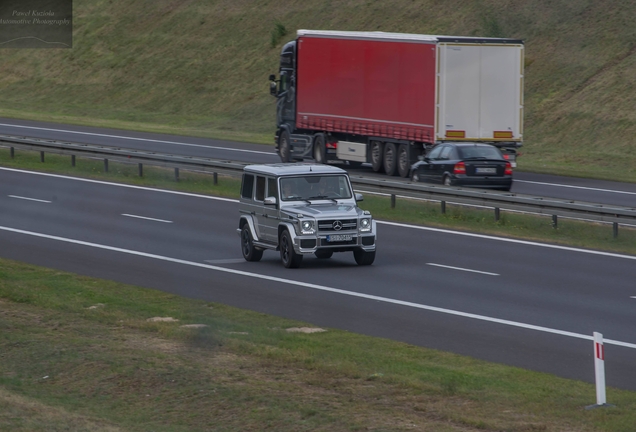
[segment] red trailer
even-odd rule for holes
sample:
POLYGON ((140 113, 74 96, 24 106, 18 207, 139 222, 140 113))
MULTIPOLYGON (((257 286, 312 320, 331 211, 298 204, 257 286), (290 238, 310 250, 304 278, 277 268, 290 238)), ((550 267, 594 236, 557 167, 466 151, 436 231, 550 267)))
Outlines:
POLYGON ((276 145, 283 162, 313 157, 318 163, 339 160, 355 165, 367 162, 377 171, 408 176, 412 164, 429 149, 440 142, 453 141, 491 142, 513 157, 522 142, 523 94, 523 41, 510 39, 454 37, 373 32, 352 32, 299 30, 296 40, 284 45, 281 55, 280 79, 270 76, 272 94, 278 97, 276 145))

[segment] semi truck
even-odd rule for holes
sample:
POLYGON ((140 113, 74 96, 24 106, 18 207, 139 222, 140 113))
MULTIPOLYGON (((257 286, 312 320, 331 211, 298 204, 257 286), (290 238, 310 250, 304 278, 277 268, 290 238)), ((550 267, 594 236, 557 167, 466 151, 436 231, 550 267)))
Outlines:
POLYGON ((275 144, 282 163, 314 158, 317 163, 345 162, 354 167, 368 162, 376 172, 408 177, 411 165, 424 157, 429 150, 440 143, 458 141, 494 144, 514 166, 523 140, 523 102, 524 44, 522 40, 506 38, 463 37, 373 32, 298 30, 296 39, 285 44, 281 50, 279 76, 270 75, 270 93, 277 98, 275 144))

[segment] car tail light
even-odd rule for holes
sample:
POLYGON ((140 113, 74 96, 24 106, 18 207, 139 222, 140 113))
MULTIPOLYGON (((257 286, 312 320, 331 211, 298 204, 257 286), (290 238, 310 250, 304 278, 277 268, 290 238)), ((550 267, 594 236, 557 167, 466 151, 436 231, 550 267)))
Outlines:
POLYGON ((509 160, 510 159, 510 155, 508 154, 503 154, 503 157, 505 160, 509 160))
POLYGON ((332 149, 336 149, 337 147, 337 142, 327 142, 326 144, 326 148, 332 149))
POLYGON ((455 164, 453 173, 456 174, 466 174, 466 167, 464 162, 458 162, 460 163, 455 164))
POLYGON ((513 174, 512 169, 511 163, 507 161, 504 173, 504 175, 509 175, 511 176, 513 174))

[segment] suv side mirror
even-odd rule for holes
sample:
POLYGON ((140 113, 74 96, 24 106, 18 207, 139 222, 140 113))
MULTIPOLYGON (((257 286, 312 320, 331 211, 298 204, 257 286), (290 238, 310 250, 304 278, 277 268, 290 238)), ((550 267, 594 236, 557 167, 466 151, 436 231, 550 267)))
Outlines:
POLYGON ((363 201, 363 195, 359 193, 355 193, 355 198, 356 202, 360 202, 363 201))
POLYGON ((271 197, 266 197, 264 200, 264 204, 267 205, 276 205, 277 203, 277 198, 273 196, 269 196, 271 197))

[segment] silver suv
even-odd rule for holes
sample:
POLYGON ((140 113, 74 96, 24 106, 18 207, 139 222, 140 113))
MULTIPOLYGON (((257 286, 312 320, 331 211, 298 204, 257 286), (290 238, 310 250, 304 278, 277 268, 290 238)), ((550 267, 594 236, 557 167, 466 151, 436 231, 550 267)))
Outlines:
POLYGON ((346 171, 333 166, 319 164, 289 163, 285 164, 251 165, 244 167, 239 208, 240 216, 238 233, 241 238, 241 247, 244 258, 248 261, 259 261, 265 249, 278 250, 283 264, 287 268, 299 267, 305 255, 313 254, 320 259, 328 259, 336 252, 352 252, 358 265, 371 265, 375 259, 377 230, 376 223, 369 212, 361 210, 356 204, 363 199, 362 194, 354 194, 346 171))

